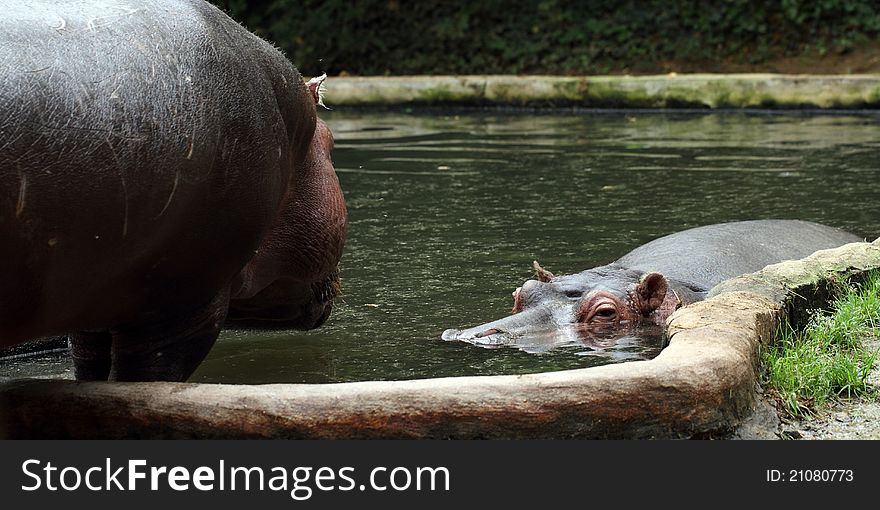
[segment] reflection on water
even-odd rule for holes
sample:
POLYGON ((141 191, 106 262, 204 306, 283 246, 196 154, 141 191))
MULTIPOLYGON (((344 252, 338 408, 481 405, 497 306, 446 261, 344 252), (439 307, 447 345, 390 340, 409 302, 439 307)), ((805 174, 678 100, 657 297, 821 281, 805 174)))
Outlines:
MULTIPOLYGON (((573 355, 596 356, 602 359, 597 364, 650 359, 659 354, 665 340, 662 327, 651 324, 630 324, 624 323, 601 326, 575 323, 558 328, 549 326, 545 329, 530 328, 527 334, 513 334, 502 332, 481 336, 459 338, 445 333, 440 337, 448 341, 464 341, 477 346, 491 349, 502 348, 514 348, 530 354, 542 354, 566 347, 573 355)), ((451 333, 459 333, 456 329, 451 333)))
POLYGON ((530 276, 533 259, 557 274, 571 273, 608 262, 651 239, 696 226, 727 221, 766 218, 797 218, 838 226, 866 236, 880 236, 880 118, 877 114, 815 115, 790 114, 764 115, 736 113, 664 114, 653 112, 590 112, 579 114, 532 114, 464 113, 457 115, 331 112, 321 114, 336 135, 334 159, 350 212, 349 237, 342 263, 343 294, 326 326, 310 333, 226 331, 192 380, 203 382, 322 382, 532 372, 588 366, 656 355, 659 337, 626 334, 607 346, 571 342, 540 347, 487 349, 438 339, 445 328, 470 326, 503 316, 511 307, 510 293, 530 276))

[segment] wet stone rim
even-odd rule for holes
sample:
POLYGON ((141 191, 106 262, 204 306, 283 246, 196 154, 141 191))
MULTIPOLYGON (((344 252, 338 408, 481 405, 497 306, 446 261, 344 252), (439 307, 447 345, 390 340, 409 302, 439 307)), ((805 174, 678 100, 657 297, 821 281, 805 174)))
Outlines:
POLYGON ((539 107, 568 106, 591 108, 704 108, 857 109, 880 109, 880 74, 846 75, 724 74, 669 74, 665 75, 641 76, 524 76, 500 75, 366 77, 335 77, 328 79, 326 101, 332 107, 367 107, 429 105, 535 106, 539 107))
POLYGON ((0 437, 145 438, 668 438, 706 437, 730 432, 752 414, 756 406, 756 375, 760 345, 765 344, 781 319, 822 299, 825 283, 848 273, 857 275, 880 266, 880 239, 817 252, 802 260, 785 262, 724 282, 713 289, 709 299, 677 311, 668 321, 670 344, 656 359, 574 370, 515 376, 492 376, 326 384, 227 385, 178 383, 83 383, 53 380, 16 380, 0 384, 0 437))

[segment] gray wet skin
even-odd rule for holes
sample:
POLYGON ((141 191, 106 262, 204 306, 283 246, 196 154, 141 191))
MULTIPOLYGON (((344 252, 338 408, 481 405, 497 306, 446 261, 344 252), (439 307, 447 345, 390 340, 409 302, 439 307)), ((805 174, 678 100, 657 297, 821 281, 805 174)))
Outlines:
POLYGON ((570 275, 555 276, 536 264, 537 279, 528 280, 514 292, 513 315, 466 329, 447 329, 441 336, 443 340, 457 340, 487 346, 527 343, 533 338, 545 338, 540 341, 547 344, 546 336, 556 334, 558 343, 565 343, 573 334, 585 341, 613 337, 616 331, 623 333, 642 326, 662 326, 669 315, 678 308, 702 300, 713 286, 726 279, 756 271, 770 264, 805 257, 818 250, 831 248, 864 240, 853 234, 828 226, 797 220, 757 220, 703 226, 662 237, 637 248, 612 263, 570 275))

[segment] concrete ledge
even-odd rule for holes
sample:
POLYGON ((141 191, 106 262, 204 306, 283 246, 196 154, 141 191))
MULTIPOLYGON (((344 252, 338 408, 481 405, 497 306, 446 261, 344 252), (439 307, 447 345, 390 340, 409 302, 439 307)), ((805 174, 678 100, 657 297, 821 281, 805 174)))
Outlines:
POLYGON ((327 82, 326 103, 332 107, 355 106, 435 105, 487 105, 673 108, 820 108, 825 109, 880 108, 880 75, 828 75, 732 74, 672 74, 652 76, 518 76, 496 75, 368 77, 331 77, 327 82))
POLYGON ((677 311, 668 321, 670 344, 656 359, 583 369, 518 376, 465 377, 406 381, 307 385, 302 384, 242 386, 177 383, 79 383, 72 381, 20 380, 0 384, 0 437, 11 438, 454 438, 673 438, 704 437, 731 431, 752 413, 756 404, 755 385, 759 346, 767 342, 795 295, 807 296, 822 282, 846 273, 855 274, 880 267, 880 239, 872 243, 856 243, 817 253, 805 259, 770 266, 757 273, 721 283, 707 300, 677 311))

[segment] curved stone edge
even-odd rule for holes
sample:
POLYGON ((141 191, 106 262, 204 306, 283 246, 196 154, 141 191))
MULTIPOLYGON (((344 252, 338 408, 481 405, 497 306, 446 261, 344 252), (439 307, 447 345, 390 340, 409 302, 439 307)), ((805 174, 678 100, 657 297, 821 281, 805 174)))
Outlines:
POLYGON ((708 300, 680 309, 668 320, 669 345, 656 359, 583 369, 517 376, 494 376, 332 384, 224 385, 177 383, 79 383, 74 381, 20 380, 0 384, 0 438, 466 438, 672 438, 705 437, 730 431, 751 414, 756 404, 756 371, 760 346, 769 340, 793 295, 843 273, 855 274, 880 267, 880 239, 872 243, 856 243, 817 253, 805 259, 769 266, 760 272, 722 283, 708 300))
POLYGON ((673 74, 642 76, 524 76, 502 75, 362 77, 333 77, 327 80, 327 104, 333 107, 356 106, 454 105, 565 106, 636 108, 805 108, 835 109, 880 108, 880 74, 851 75, 718 74, 673 74))

